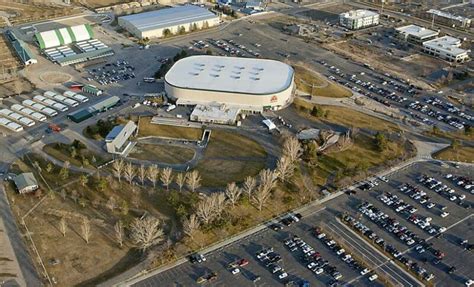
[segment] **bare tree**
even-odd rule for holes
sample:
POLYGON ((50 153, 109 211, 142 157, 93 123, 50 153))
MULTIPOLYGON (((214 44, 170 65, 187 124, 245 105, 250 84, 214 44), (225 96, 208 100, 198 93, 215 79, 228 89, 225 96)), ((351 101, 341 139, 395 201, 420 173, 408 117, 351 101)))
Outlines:
POLYGON ((257 205, 258 210, 261 211, 264 205, 267 201, 269 198, 271 194, 271 192, 274 186, 276 177, 274 172, 268 169, 264 169, 266 170, 262 170, 259 174, 260 183, 254 194, 254 200, 257 205))
POLYGON ((65 217, 61 217, 59 224, 59 229, 61 233, 63 236, 64 237, 65 237, 67 229, 67 223, 65 217))
POLYGON ((247 176, 243 184, 243 193, 244 191, 247 195, 250 200, 252 195, 256 187, 256 180, 254 177, 248 176, 247 176))
POLYGON ((138 177, 140 181, 142 186, 144 185, 145 180, 147 176, 147 172, 145 171, 147 171, 144 165, 142 163, 138 169, 138 177))
POLYGON ((183 232, 191 238, 193 238, 194 235, 197 230, 199 229, 200 225, 198 217, 194 214, 192 214, 189 218, 185 218, 182 223, 183 227, 183 232))
POLYGON ((147 170, 147 177, 152 183, 154 188, 155 186, 156 188, 156 183, 158 179, 159 173, 160 172, 158 167, 155 165, 150 165, 147 170))
POLYGON ((279 179, 283 182, 292 176, 294 171, 294 166, 291 162, 288 156, 282 156, 279 160, 275 171, 279 179))
POLYGON ((208 196, 204 196, 198 204, 196 208, 196 214, 199 219, 205 224, 207 224, 213 219, 214 213, 214 208, 212 204, 212 199, 208 196))
POLYGON ((160 220, 156 218, 151 216, 146 217, 141 219, 135 219, 131 225, 131 237, 134 242, 143 252, 152 246, 157 244, 163 240, 164 236, 163 230, 160 226, 160 220))
POLYGON ((222 192, 216 192, 212 194, 211 195, 211 206, 213 207, 213 211, 215 215, 215 217, 219 217, 222 213, 224 210, 226 206, 226 197, 224 193, 222 192))
POLYGON ((114 227, 115 233, 115 237, 120 247, 124 246, 123 245, 124 237, 124 232, 123 225, 121 221, 117 221, 114 227))
POLYGON ((191 191, 193 192, 201 186, 200 181, 201 183, 201 178, 198 171, 196 170, 191 171, 193 172, 187 173, 186 178, 186 184, 191 191))
POLYGON ((290 136, 288 137, 287 137, 283 145, 283 154, 288 157, 291 163, 293 163, 300 157, 302 150, 301 144, 300 144, 298 139, 296 137, 290 136))
POLYGON ((113 171, 114 177, 115 175, 118 179, 120 183, 121 182, 121 178, 124 168, 125 164, 122 158, 119 159, 114 161, 112 165, 113 171))
POLYGON ((22 84, 20 79, 14 81, 14 85, 13 88, 16 95, 20 96, 20 95, 23 90, 22 84))
POLYGON ((131 162, 130 162, 126 164, 124 168, 124 176, 129 183, 130 184, 131 184, 136 174, 136 170, 134 166, 133 166, 131 162))
POLYGON ((88 245, 91 234, 91 227, 89 219, 87 217, 83 217, 82 222, 81 229, 83 238, 86 242, 88 245))
POLYGON ((242 192, 242 189, 237 186, 235 182, 232 182, 228 184, 225 190, 225 194, 227 198, 233 207, 240 197, 242 192))
POLYGON ((185 185, 186 179, 186 174, 182 173, 178 173, 175 178, 175 181, 179 188, 180 193, 181 192, 184 185, 185 185))
POLYGON ((164 168, 161 174, 161 175, 160 179, 163 184, 166 188, 168 190, 169 190, 169 186, 172 182, 172 169, 168 167, 167 167, 165 168, 164 168))

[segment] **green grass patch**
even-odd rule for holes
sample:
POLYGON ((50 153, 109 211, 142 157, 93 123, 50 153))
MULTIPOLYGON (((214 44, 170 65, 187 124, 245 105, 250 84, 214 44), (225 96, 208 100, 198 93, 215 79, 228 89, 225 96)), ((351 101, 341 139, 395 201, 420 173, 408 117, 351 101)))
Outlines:
POLYGON ((194 156, 195 153, 193 149, 176 146, 166 145, 150 144, 138 143, 129 155, 129 157, 135 158, 141 160, 145 160, 154 161, 171 164, 179 164, 184 163, 191 160, 194 156))
POLYGON ((193 140, 200 140, 202 136, 202 129, 176 126, 156 124, 151 124, 151 117, 142 117, 139 121, 138 137, 154 136, 161 137, 182 139, 193 140))
POLYGON ((72 144, 56 143, 48 144, 43 147, 43 151, 56 159, 64 162, 69 161, 71 165, 89 167, 96 167, 103 164, 110 159, 101 155, 96 154, 86 148, 84 144, 79 141, 75 140, 72 144))

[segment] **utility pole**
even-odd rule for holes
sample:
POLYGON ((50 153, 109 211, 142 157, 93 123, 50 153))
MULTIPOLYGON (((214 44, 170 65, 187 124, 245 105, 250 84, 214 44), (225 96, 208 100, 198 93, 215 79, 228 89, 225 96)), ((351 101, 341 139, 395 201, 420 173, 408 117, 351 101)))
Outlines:
POLYGON ((433 29, 434 25, 435 15, 436 14, 432 13, 432 18, 431 29, 433 29))

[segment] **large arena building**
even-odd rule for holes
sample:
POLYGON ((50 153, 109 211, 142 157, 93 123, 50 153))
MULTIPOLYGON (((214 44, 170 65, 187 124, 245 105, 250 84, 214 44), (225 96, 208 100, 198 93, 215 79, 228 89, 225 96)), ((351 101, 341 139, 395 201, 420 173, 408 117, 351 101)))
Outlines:
POLYGON ((188 32, 197 29, 206 28, 218 25, 220 21, 219 16, 214 14, 208 10, 194 5, 187 5, 183 6, 180 6, 141 13, 119 17, 118 20, 118 24, 136 37, 141 39, 144 38, 158 38, 166 36, 166 33, 173 34, 177 34, 181 31, 188 32))
POLYGON ((277 110, 285 107, 292 102, 295 87, 294 82, 294 71, 292 67, 284 63, 274 60, 213 56, 192 56, 177 61, 165 76, 165 91, 170 99, 176 101, 177 105, 222 105, 235 108, 248 112, 261 112, 265 110, 277 110))

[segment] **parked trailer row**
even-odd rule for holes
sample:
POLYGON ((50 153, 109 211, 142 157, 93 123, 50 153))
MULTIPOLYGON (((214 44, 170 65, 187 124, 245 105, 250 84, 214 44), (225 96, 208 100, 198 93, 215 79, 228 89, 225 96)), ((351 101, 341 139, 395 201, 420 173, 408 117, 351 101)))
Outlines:
POLYGON ((35 101, 29 100, 24 100, 22 103, 22 104, 47 115, 51 117, 53 117, 57 115, 58 113, 54 110, 42 104, 34 102, 35 101))
POLYGON ((23 130, 23 127, 20 125, 5 118, 1 117, 0 118, 0 125, 11 130, 15 132, 19 132, 23 130))
POLYGON ((65 91, 63 94, 63 96, 70 98, 71 98, 80 102, 84 103, 88 101, 89 100, 88 97, 82 95, 71 91, 65 91))
POLYGON ((68 110, 67 106, 64 105, 40 95, 37 95, 33 97, 33 100, 46 105, 60 111, 64 112, 68 110))
POLYGON ((60 102, 69 106, 75 107, 79 105, 80 104, 76 101, 51 91, 48 91, 43 94, 44 96, 60 102))
POLYGON ((35 120, 43 122, 47 120, 46 116, 29 108, 23 106, 18 104, 13 104, 11 107, 11 109, 17 112, 25 115, 35 120))
POLYGON ((29 126, 28 127, 35 125, 35 122, 32 120, 20 114, 8 109, 1 109, 0 111, 0 115, 1 115, 17 122, 25 126, 29 126))

